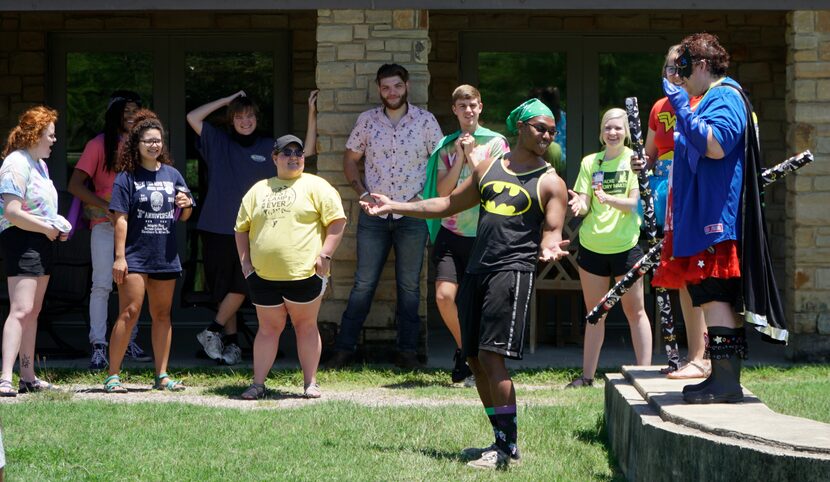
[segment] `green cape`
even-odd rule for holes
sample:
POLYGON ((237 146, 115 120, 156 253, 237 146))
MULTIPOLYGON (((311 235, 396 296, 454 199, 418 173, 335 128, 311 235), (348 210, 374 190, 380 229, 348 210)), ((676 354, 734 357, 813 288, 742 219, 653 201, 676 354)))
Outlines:
MULTIPOLYGON (((455 141, 460 135, 460 130, 441 139, 429 158, 426 170, 426 180, 423 192, 423 199, 438 197, 437 190, 437 184, 438 162, 441 162, 439 154, 440 150, 450 143, 455 141)), ((479 139, 488 139, 496 137, 505 138, 502 134, 483 127, 479 126, 473 134, 473 135, 479 145, 479 139)), ((431 240, 433 244, 441 224, 441 219, 427 219, 427 224, 431 240)))

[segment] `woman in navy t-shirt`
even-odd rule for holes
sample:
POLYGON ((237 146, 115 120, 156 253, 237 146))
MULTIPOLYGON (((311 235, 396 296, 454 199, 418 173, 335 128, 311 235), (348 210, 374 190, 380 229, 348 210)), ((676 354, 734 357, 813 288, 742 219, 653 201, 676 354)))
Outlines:
MULTIPOLYGON (((248 291, 236 254, 234 226, 242 197, 258 181, 272 177, 274 168, 270 158, 275 139, 258 131, 258 107, 244 91, 218 99, 198 107, 187 114, 188 123, 197 135, 196 146, 207 167, 207 197, 201 201, 201 211, 197 226, 202 243, 206 288, 216 306, 216 317, 196 337, 208 357, 228 365, 234 365, 240 361, 241 355, 237 337, 236 314, 244 302, 248 291), (204 119, 224 107, 227 111, 227 130, 214 126, 204 119)), ((318 90, 310 93, 308 100, 308 123, 304 155, 308 158, 316 153, 316 101, 318 90)))
POLYGON ((166 372, 172 335, 171 308, 176 279, 180 276, 181 266, 176 246, 175 219, 186 221, 190 216, 193 202, 183 177, 173 166, 164 143, 164 129, 158 118, 151 111, 140 111, 119 156, 118 171, 114 184, 109 208, 115 219, 115 260, 113 266, 113 279, 119 286, 119 315, 111 333, 109 375, 105 381, 105 392, 122 393, 128 391, 121 385, 119 374, 131 331, 137 322, 146 291, 149 297, 155 370, 155 389, 181 390, 185 388, 181 382, 170 378, 166 372))

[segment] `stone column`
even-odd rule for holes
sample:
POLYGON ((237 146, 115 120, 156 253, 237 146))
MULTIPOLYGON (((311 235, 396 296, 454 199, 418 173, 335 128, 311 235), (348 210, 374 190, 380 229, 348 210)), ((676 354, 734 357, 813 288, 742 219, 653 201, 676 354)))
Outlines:
MULTIPOLYGON (((406 67, 410 74, 409 102, 425 108, 430 78, 427 63, 430 46, 428 31, 428 12, 418 10, 318 10, 316 83, 320 91, 318 99, 318 140, 319 146, 318 173, 339 189, 349 221, 347 231, 333 266, 333 297, 324 302, 319 319, 339 322, 352 286, 356 268, 355 239, 359 209, 356 192, 348 185, 342 170, 342 160, 346 141, 359 114, 380 104, 375 81, 376 70, 384 63, 398 63, 406 67)), ((386 330, 370 330, 366 339, 395 339, 395 291, 393 255, 390 255, 365 326, 386 330)), ((425 268, 422 280, 422 300, 419 312, 425 318, 425 268)))
POLYGON ((791 334, 787 355, 794 360, 828 360, 830 356, 830 209, 830 117, 827 112, 830 107, 830 11, 792 11, 787 16, 787 87, 786 96, 788 129, 787 142, 790 151, 794 153, 807 149, 812 150, 816 160, 809 166, 787 178, 786 247, 786 280, 783 285, 791 334))

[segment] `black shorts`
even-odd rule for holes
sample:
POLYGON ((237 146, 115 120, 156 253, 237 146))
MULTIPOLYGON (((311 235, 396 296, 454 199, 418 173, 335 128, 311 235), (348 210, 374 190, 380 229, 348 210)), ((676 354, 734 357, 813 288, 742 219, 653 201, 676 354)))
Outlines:
POLYGON ((436 281, 448 281, 456 284, 460 284, 467 266, 472 248, 475 241, 475 237, 464 237, 453 233, 442 226, 437 234, 433 249, 433 253, 432 260, 436 267, 436 281))
POLYGON ((742 311, 741 302, 741 278, 707 278, 696 284, 686 284, 693 306, 698 307, 704 304, 715 301, 728 303, 737 311, 742 311))
POLYGON ((639 245, 636 245, 632 248, 624 252, 612 254, 602 254, 591 251, 580 244, 577 256, 577 265, 589 273, 599 276, 614 277, 623 276, 645 255, 639 245))
POLYGON ((466 274, 460 288, 456 301, 458 306, 462 339, 462 349, 465 357, 476 357, 479 350, 493 351, 511 359, 522 359, 524 342, 529 324, 529 310, 535 274, 531 272, 507 271, 499 271, 485 274, 466 274))
POLYGON ((5 271, 7 276, 22 276, 37 277, 51 274, 53 261, 53 243, 45 234, 24 230, 13 226, 6 229, 0 233, 0 243, 2 247, 5 271))
POLYGON ((329 281, 314 273, 311 277, 302 280, 280 281, 274 281, 263 279, 253 272, 246 279, 249 288, 251 301, 255 306, 270 307, 276 307, 281 305, 286 301, 299 304, 305 304, 313 302, 324 294, 329 281))
POLYGON ((202 242, 202 256, 205 272, 206 286, 210 293, 213 302, 220 303, 228 293, 248 295, 248 286, 242 273, 234 235, 220 234, 204 231, 200 231, 202 242))

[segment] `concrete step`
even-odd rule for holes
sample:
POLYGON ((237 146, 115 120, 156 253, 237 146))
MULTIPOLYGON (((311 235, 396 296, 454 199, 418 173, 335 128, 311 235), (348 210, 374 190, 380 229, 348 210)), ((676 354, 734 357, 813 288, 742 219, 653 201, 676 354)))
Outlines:
POLYGON ((682 400, 682 387, 696 381, 666 379, 656 367, 624 366, 621 373, 606 375, 605 394, 605 421, 612 450, 628 480, 787 480, 830 480, 830 424, 779 414, 771 410, 751 392, 744 390, 745 401, 737 404, 689 405, 682 400))

